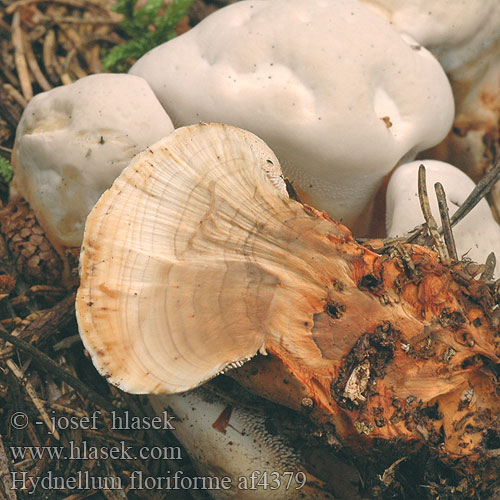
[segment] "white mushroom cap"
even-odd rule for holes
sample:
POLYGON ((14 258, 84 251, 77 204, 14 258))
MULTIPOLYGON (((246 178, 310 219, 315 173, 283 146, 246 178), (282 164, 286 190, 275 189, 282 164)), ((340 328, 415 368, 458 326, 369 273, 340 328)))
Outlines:
POLYGON ((136 76, 120 74, 99 74, 83 78, 70 85, 61 87, 39 94, 33 98, 25 109, 17 130, 13 159, 14 173, 11 195, 26 198, 53 243, 63 247, 80 247, 86 217, 101 195, 136 154, 174 129, 171 121, 145 80, 136 76))
POLYGON ((415 43, 408 38, 403 38, 385 21, 355 0, 278 0, 272 1, 255 0, 237 2, 211 15, 189 32, 150 51, 132 67, 131 73, 146 78, 177 127, 206 120, 238 125, 256 134, 268 143, 280 160, 285 175, 290 177, 304 201, 352 226, 361 215, 367 220, 364 210, 385 175, 403 158, 413 158, 416 152, 430 147, 444 138, 451 125, 454 110, 451 89, 442 68, 428 50, 415 50, 415 43))
POLYGON ((324 490, 320 481, 306 471, 302 458, 284 437, 269 432, 267 425, 268 418, 264 413, 250 410, 240 406, 229 405, 223 400, 202 387, 182 394, 149 396, 150 401, 157 414, 162 416, 164 411, 175 416, 173 433, 187 451, 201 477, 230 478, 224 482, 225 488, 212 489, 208 491, 215 500, 235 499, 244 500, 297 500, 305 498, 320 500, 333 500, 333 495, 324 490), (279 482, 275 481, 272 489, 255 480, 252 488, 251 477, 256 475, 253 471, 260 471, 258 477, 280 478, 279 482), (291 478, 290 484, 281 478, 291 478), (247 478, 247 483, 242 482, 242 478, 247 478))
MULTIPOLYGON (((436 182, 440 182, 445 189, 449 211, 451 216, 465 200, 475 186, 474 182, 463 172, 450 164, 434 160, 424 160, 407 163, 397 168, 390 179, 387 190, 387 209, 386 222, 387 232, 389 237, 401 236, 425 221, 420 208, 417 185, 419 166, 423 163, 426 168, 427 187, 432 213, 436 221, 440 221, 437 201, 433 187, 436 182)), ((500 227, 493 218, 490 208, 485 200, 481 200, 473 210, 463 219, 454 226, 453 232, 459 258, 465 256, 478 263, 484 263, 489 253, 494 252, 500 257, 500 227)))
POLYGON ((367 6, 373 9, 387 19, 399 30, 408 34, 432 52, 439 60, 446 71, 450 72, 473 60, 493 43, 500 38, 500 3, 496 0, 360 0, 367 6))
POLYGON ((499 134, 500 104, 500 1, 494 0, 361 0, 392 23, 401 32, 411 36, 435 55, 449 75, 455 98, 456 116, 453 129, 446 141, 430 153, 433 157, 453 163, 477 179, 491 166, 486 149, 484 137, 490 137, 492 143, 499 134))

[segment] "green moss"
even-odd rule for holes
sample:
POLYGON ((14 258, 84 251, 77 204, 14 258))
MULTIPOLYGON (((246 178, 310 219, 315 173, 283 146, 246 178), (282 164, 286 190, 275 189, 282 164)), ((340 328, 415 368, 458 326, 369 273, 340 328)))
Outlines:
POLYGON ((0 157, 0 181, 6 184, 7 184, 11 181, 13 174, 13 172, 11 164, 6 159, 1 156, 0 157))
POLYGON ((114 47, 103 57, 103 71, 114 71, 123 72, 127 71, 133 62, 147 52, 158 45, 175 37, 176 33, 176 28, 182 18, 188 14, 193 0, 176 0, 164 7, 164 0, 149 0, 143 7, 136 9, 136 0, 120 0, 112 9, 124 16, 121 27, 129 36, 130 40, 123 44, 114 47))

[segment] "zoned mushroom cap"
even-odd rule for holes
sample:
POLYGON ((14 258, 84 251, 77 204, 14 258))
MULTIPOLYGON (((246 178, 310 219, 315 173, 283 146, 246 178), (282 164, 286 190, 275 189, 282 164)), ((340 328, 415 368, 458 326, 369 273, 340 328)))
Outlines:
POLYGON ((412 442, 445 427, 444 451, 453 460, 467 455, 478 460, 477 449, 491 420, 484 421, 485 409, 499 407, 489 367, 472 362, 478 354, 498 363, 494 329, 489 322, 492 300, 488 291, 484 302, 477 299, 483 292, 473 285, 456 281, 431 250, 416 244, 408 257, 418 271, 418 279, 408 280, 401 258, 384 258, 359 245, 345 227, 313 209, 287 198, 275 156, 259 139, 247 132, 226 125, 204 124, 181 128, 137 156, 101 198, 87 219, 81 262, 81 283, 76 303, 79 332, 99 371, 126 391, 139 393, 184 392, 229 367, 238 366, 258 352, 268 352, 241 378, 247 387, 275 401, 287 401, 291 408, 300 408, 306 399, 313 401, 310 417, 325 424, 333 424, 341 441, 358 453, 382 439, 412 442), (443 418, 420 420, 423 431, 414 428, 409 420, 392 420, 395 400, 407 400, 410 395, 421 409, 438 405, 443 418), (463 411, 477 432, 453 432, 462 415, 456 417, 462 394, 473 386, 478 396, 463 411), (433 352, 423 347, 426 356, 410 355, 406 346, 418 346, 431 329, 433 336, 433 352), (375 425, 381 410, 386 425, 375 425))
POLYGON ((248 132, 226 126, 202 124, 178 129, 137 156, 99 200, 87 219, 80 261, 81 279, 76 305, 80 333, 97 369, 125 391, 137 393, 170 393, 188 390, 226 369, 255 355, 264 346, 265 328, 263 322, 276 287, 276 278, 259 268, 259 256, 273 251, 274 241, 267 241, 258 226, 279 225, 274 216, 277 209, 272 203, 283 209, 288 197, 277 159, 262 141, 248 132))
POLYGON ((13 159, 14 174, 11 197, 21 196, 27 200, 53 243, 63 247, 79 247, 82 239, 85 219, 101 194, 107 189, 133 156, 173 130, 173 124, 144 79, 135 76, 122 74, 99 74, 83 78, 70 85, 59 87, 35 96, 26 107, 17 130, 13 159))
POLYGON ((171 117, 176 127, 196 123, 201 120, 232 124, 251 131, 266 141, 280 160, 284 172, 292 181, 304 201, 352 227, 361 215, 366 222, 364 210, 386 174, 403 158, 413 158, 416 152, 430 147, 443 139, 451 126, 454 109, 450 86, 442 68, 434 57, 408 37, 404 38, 384 19, 354 0, 279 0, 271 1, 254 0, 238 2, 215 12, 187 33, 154 49, 144 56, 129 71, 146 79, 171 117))
MULTIPOLYGON (((433 160, 422 160, 412 162, 402 165, 395 170, 388 185, 386 203, 387 208, 386 225, 388 236, 394 237, 403 235, 425 221, 419 205, 418 191, 418 168, 422 163, 426 168, 427 187, 432 213, 436 221, 440 221, 437 200, 434 189, 434 184, 439 181, 445 189, 450 216, 454 213, 465 200, 475 186, 474 182, 464 173, 454 166, 444 162, 433 160)), ((465 256, 478 263, 484 263, 489 253, 494 252, 500 257, 500 226, 496 223, 486 200, 481 200, 469 214, 454 226, 453 230, 457 251, 459 257, 465 256)))

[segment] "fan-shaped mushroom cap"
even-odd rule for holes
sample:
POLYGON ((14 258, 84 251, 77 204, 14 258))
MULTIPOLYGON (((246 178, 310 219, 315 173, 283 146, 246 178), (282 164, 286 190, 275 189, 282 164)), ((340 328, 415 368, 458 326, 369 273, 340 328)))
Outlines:
POLYGON ((86 217, 104 190, 108 188, 121 171, 137 153, 173 130, 171 121, 145 81, 137 76, 118 74, 99 74, 83 78, 70 85, 60 87, 37 95, 30 101, 23 114, 17 130, 13 159, 14 175, 11 194, 12 198, 20 196, 28 201, 52 243, 59 247, 80 247, 86 217))
POLYGON ((403 158, 412 159, 417 152, 430 147, 443 139, 450 128, 453 116, 453 100, 448 81, 440 65, 426 49, 415 50, 415 41, 400 36, 387 22, 354 0, 277 0, 273 1, 254 0, 235 3, 212 14, 187 33, 154 49, 140 59, 129 71, 146 79, 171 117, 176 127, 195 123, 201 120, 232 124, 248 130, 263 138, 280 159, 284 172, 292 181, 303 200, 353 228, 357 221, 362 228, 368 219, 365 208, 386 174, 403 158))
POLYGON ((84 342, 99 370, 125 391, 143 393, 172 393, 191 389, 236 363, 245 361, 264 348, 266 327, 262 323, 274 296, 277 278, 258 269, 259 253, 273 250, 273 243, 258 232, 259 224, 274 224, 274 212, 288 197, 277 159, 265 144, 252 134, 231 127, 203 125, 179 129, 137 156, 98 202, 87 219, 81 257, 81 284, 77 299, 79 328, 84 342), (256 221, 251 201, 259 204, 256 221), (255 231, 255 238, 243 243, 249 232, 255 231), (235 326, 240 331, 235 335, 227 335, 235 326), (249 249, 250 255, 241 252, 241 244, 249 249), (267 198, 278 204, 277 208, 268 204, 267 198), (207 295, 205 285, 214 292, 207 295), (254 276, 249 284, 245 276, 254 276), (223 217, 212 218, 215 212, 223 217), (119 192, 121 201, 115 202, 119 192))
MULTIPOLYGON (((386 224, 388 237, 402 236, 424 221, 420 206, 418 195, 418 170, 421 163, 426 167, 427 187, 432 212, 435 219, 439 222, 439 213, 437 201, 433 186, 437 181, 442 184, 446 192, 448 205, 451 216, 465 200, 475 186, 474 182, 464 173, 454 166, 444 162, 433 160, 421 160, 412 162, 402 165, 395 170, 388 184, 386 203, 387 207, 386 224)), ((500 257, 500 226, 496 223, 486 200, 481 200, 469 214, 454 226, 453 231, 459 257, 466 256, 476 262, 484 263, 489 253, 494 252, 500 257)))
POLYGON ((489 366, 475 361, 479 355, 498 363, 499 349, 491 322, 493 298, 488 288, 457 281, 433 251, 414 245, 407 256, 415 271, 412 275, 398 256, 381 256, 358 244, 346 228, 310 207, 287 199, 276 158, 265 144, 250 133, 226 125, 202 124, 179 129, 136 157, 94 207, 87 220, 81 258, 81 282, 76 304, 79 330, 98 370, 128 392, 166 393, 187 391, 230 366, 237 366, 260 351, 270 355, 256 358, 256 373, 247 377, 248 386, 264 389, 270 399, 283 400, 284 387, 293 387, 294 393, 286 396, 294 409, 309 399, 312 417, 334 424, 339 437, 354 448, 377 439, 412 441, 444 427, 444 448, 449 457, 482 457, 481 443, 487 428, 498 428, 492 417, 500 406, 489 366), (473 385, 480 393, 457 413, 462 394, 473 385), (401 400, 408 411, 394 420, 394 400, 401 400), (431 419, 425 414, 426 406, 438 405, 440 413, 431 419), (463 417, 468 423, 457 431, 452 431, 463 417))

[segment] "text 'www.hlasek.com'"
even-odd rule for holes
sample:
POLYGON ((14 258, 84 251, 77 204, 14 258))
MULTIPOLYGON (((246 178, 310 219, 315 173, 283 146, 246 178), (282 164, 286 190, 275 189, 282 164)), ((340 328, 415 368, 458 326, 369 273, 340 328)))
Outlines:
MULTIPOLYGON (((10 452, 15 463, 44 460, 53 461, 80 460, 83 464, 79 471, 66 475, 63 470, 49 470, 39 477, 22 470, 14 470, 11 474, 12 489, 36 496, 36 492, 47 491, 124 490, 240 490, 278 490, 301 489, 306 483, 307 477, 303 471, 279 471, 255 470, 243 475, 235 476, 187 475, 180 469, 174 471, 168 470, 166 474, 154 476, 139 467, 127 473, 127 478, 111 473, 97 474, 84 465, 86 461, 127 460, 140 462, 145 460, 178 461, 183 459, 183 449, 179 446, 158 446, 138 445, 133 439, 119 434, 120 431, 141 430, 175 431, 174 416, 165 411, 161 415, 141 417, 134 416, 127 411, 117 412, 113 411, 107 417, 110 429, 123 439, 113 440, 111 445, 90 443, 85 438, 70 440, 60 445, 42 446, 10 446, 10 452)), ((104 418, 101 411, 97 410, 90 415, 54 416, 50 417, 50 434, 55 435, 61 430, 68 430, 96 432, 99 428, 99 420, 104 418)), ((22 430, 29 426, 29 416, 23 412, 16 412, 11 415, 10 423, 13 429, 22 430)), ((39 426, 48 422, 35 421, 39 426)))

